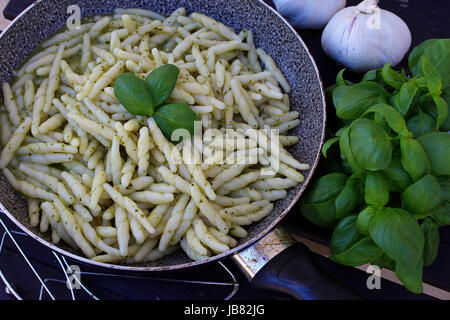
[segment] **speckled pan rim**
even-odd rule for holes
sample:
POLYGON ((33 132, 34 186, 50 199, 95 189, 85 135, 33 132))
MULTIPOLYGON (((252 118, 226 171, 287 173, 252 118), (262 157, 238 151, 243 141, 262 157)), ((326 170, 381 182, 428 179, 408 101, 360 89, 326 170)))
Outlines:
MULTIPOLYGON (((298 40, 305 51, 311 62, 318 80, 320 87, 323 110, 322 129, 320 143, 316 157, 309 174, 298 191, 291 203, 280 213, 278 217, 256 236, 254 236, 238 246, 224 253, 216 255, 204 260, 190 262, 174 265, 153 267, 145 266, 133 266, 99 262, 93 261, 84 257, 67 251, 49 242, 37 235, 22 224, 0 203, 0 208, 12 222, 28 235, 50 249, 73 259, 93 266, 107 268, 124 271, 145 272, 154 271, 165 271, 181 269, 198 266, 215 261, 220 260, 244 250, 259 240, 272 230, 293 207, 299 199, 313 176, 321 156, 320 151, 325 139, 326 119, 327 120, 325 94, 323 84, 317 65, 308 48, 300 36, 287 20, 271 7, 261 0, 256 0, 273 13, 284 23, 285 23, 298 40)), ((0 35, 0 39, 5 35, 9 28, 27 12, 33 8, 37 4, 47 0, 37 0, 17 16, 0 35)))

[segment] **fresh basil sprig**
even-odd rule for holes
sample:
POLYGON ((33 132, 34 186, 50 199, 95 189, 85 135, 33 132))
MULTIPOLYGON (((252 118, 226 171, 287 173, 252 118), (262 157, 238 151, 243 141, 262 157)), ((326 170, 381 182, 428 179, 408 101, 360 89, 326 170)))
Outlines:
POLYGON ((404 190, 401 196, 404 207, 409 212, 419 218, 425 218, 433 213, 433 209, 440 205, 443 200, 443 193, 441 189, 440 185, 438 181, 433 175, 427 175, 422 178, 404 190), (428 201, 422 201, 425 197, 428 201))
POLYGON ((303 214, 311 221, 319 226, 328 227, 335 225, 336 221, 336 212, 335 201, 337 197, 343 189, 348 178, 348 176, 342 173, 331 173, 318 179, 313 185, 311 191, 301 200, 303 214))
POLYGON ((414 76, 417 76, 421 74, 423 58, 427 58, 439 72, 442 78, 443 82, 443 86, 447 86, 450 82, 450 73, 447 71, 450 70, 450 61, 449 57, 450 53, 450 39, 429 39, 416 47, 412 51, 409 57, 408 62, 409 67, 414 76))
MULTIPOLYGON (((173 132, 178 129, 186 129, 192 136, 194 133, 194 122, 200 120, 199 118, 185 102, 178 102, 166 104, 166 102, 174 90, 179 74, 179 70, 175 65, 167 64, 157 68, 150 73, 145 80, 131 73, 123 73, 117 77, 114 87, 114 94, 128 112, 137 115, 145 115, 152 116, 166 137, 171 140, 173 132)), ((176 142, 181 141, 178 138, 176 142)))
POLYGON ((339 118, 352 120, 359 118, 367 109, 370 106, 384 101, 383 97, 388 94, 382 86, 374 82, 368 81, 366 82, 362 82, 351 87, 343 94, 337 106, 337 114, 339 118))
POLYGON ((431 166, 431 173, 436 176, 450 176, 450 134, 443 132, 430 132, 419 137, 418 140, 427 153, 431 166))
POLYGON ((335 85, 327 89, 341 126, 322 147, 326 174, 318 179, 309 189, 300 203, 300 212, 314 224, 325 227, 335 227, 330 241, 331 259, 344 265, 355 266, 369 263, 392 269, 407 289, 416 293, 422 292, 422 268, 432 263, 438 254, 439 240, 439 227, 450 225, 450 115, 448 108, 450 101, 450 39, 431 39, 416 47, 409 56, 409 68, 412 75, 408 77, 406 71, 395 71, 388 62, 383 68, 369 71, 362 77, 362 81, 354 83, 344 79, 344 69, 338 73, 335 85))
POLYGON ((425 266, 430 266, 437 256, 439 247, 440 237, 439 233, 438 226, 432 219, 426 218, 422 224, 421 227, 423 231, 425 238, 424 253, 423 260, 425 266))

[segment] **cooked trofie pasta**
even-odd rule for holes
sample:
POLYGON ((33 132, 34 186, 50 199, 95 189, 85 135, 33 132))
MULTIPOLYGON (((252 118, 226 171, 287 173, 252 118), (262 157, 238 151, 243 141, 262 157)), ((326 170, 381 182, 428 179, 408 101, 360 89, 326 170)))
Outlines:
POLYGON ((28 198, 30 224, 49 234, 53 242, 63 241, 94 261, 114 263, 144 263, 159 259, 179 249, 196 261, 228 251, 247 235, 245 227, 269 215, 276 201, 285 197, 288 189, 304 181, 301 171, 310 168, 291 155, 285 148, 298 142, 301 137, 289 136, 286 132, 299 124, 299 113, 290 110, 289 97, 290 85, 272 58, 262 49, 255 46, 253 31, 243 30, 239 33, 200 13, 188 14, 183 7, 166 17, 144 9, 117 9, 112 15, 90 17, 84 21, 79 29, 62 31, 41 44, 35 55, 29 58, 16 73, 13 83, 2 83, 3 103, 0 107, 0 169, 13 187, 28 198), (154 70, 168 64, 176 66, 179 71, 175 86, 166 102, 185 103, 199 119, 194 135, 173 140, 156 118, 149 115, 136 115, 124 107, 115 93, 116 80, 122 73, 131 73, 143 80, 154 70))

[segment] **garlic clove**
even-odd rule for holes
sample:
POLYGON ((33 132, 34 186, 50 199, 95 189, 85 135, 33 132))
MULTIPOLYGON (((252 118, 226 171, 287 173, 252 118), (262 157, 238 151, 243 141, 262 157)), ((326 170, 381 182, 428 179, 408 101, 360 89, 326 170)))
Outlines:
POLYGON ((391 62, 393 67, 398 64, 403 58, 409 49, 411 44, 411 34, 409 29, 405 22, 396 15, 386 10, 381 9, 376 6, 378 0, 365 0, 360 5, 346 8, 334 15, 325 28, 322 35, 322 46, 326 54, 340 64, 355 72, 363 72, 381 67, 386 63, 391 62))
POLYGON ((280 14, 286 18, 291 24, 293 26, 297 28, 312 29, 319 29, 324 27, 335 13, 344 8, 346 4, 346 0, 274 0, 275 5, 280 14))

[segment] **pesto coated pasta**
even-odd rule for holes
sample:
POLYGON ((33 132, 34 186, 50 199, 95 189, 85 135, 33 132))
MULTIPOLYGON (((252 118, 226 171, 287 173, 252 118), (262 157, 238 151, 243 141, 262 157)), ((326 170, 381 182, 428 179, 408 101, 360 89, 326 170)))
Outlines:
POLYGON ((16 72, 12 84, 2 83, 3 103, 0 107, 0 168, 14 189, 27 197, 31 224, 51 234, 53 243, 63 241, 96 262, 115 263, 153 262, 181 248, 191 259, 200 260, 229 250, 238 244, 237 239, 248 236, 244 227, 264 218, 273 210, 274 202, 287 196, 287 190, 304 181, 301 171, 310 167, 300 162, 284 148, 299 142, 299 137, 285 135, 287 131, 300 124, 298 111, 290 111, 288 82, 271 57, 255 44, 253 32, 245 29, 238 33, 218 21, 199 13, 188 14, 184 8, 178 8, 168 18, 144 9, 117 9, 111 15, 90 17, 84 21, 79 29, 61 31, 42 43, 37 53, 26 61, 16 72), (167 137, 152 117, 131 114, 114 95, 114 84, 120 74, 130 72, 143 79, 159 66, 174 64, 179 70, 178 80, 168 100, 185 102, 199 118, 202 140, 199 144, 196 136, 187 138, 177 144, 167 137), (279 136, 273 135, 271 129, 277 129, 279 136))

